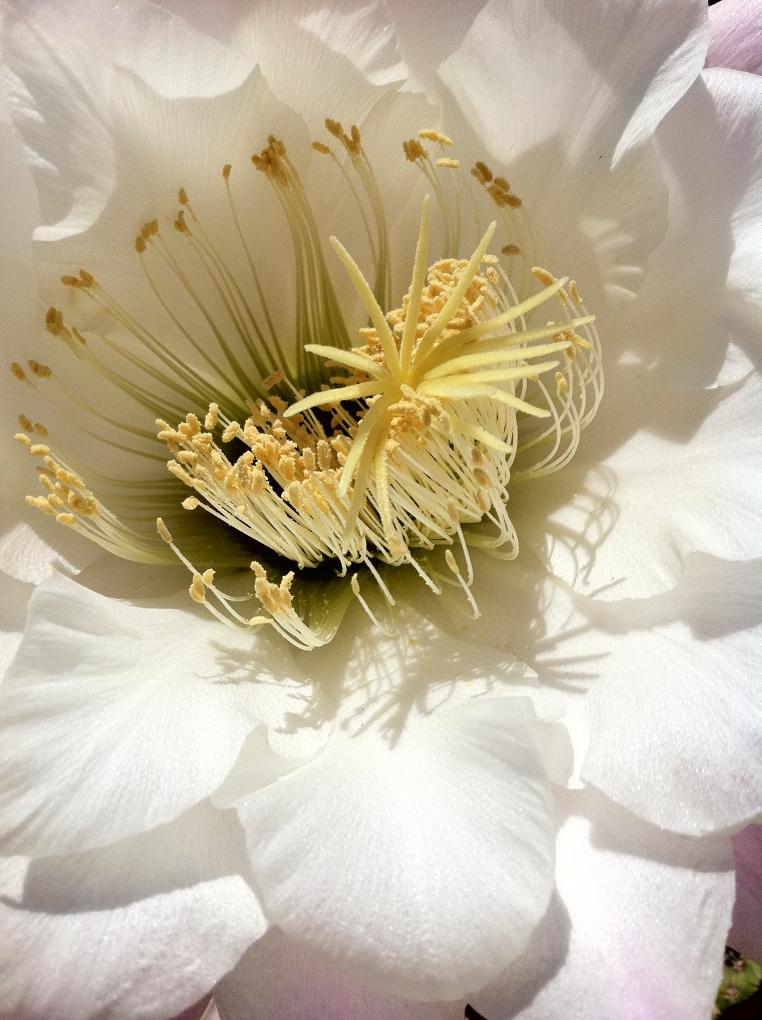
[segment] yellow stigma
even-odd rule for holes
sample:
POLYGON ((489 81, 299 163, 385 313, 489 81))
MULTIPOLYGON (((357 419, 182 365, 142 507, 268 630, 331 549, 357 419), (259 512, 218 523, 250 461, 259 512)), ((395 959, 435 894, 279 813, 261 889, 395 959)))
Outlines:
POLYGON ((342 407, 353 436, 338 477, 337 498, 351 496, 348 506, 336 505, 345 555, 357 559, 357 550, 372 545, 372 554, 392 564, 411 560, 411 549, 451 542, 463 523, 475 524, 492 510, 499 545, 514 542, 515 534, 505 511, 510 466, 517 451, 517 412, 537 418, 551 417, 546 398, 532 404, 526 398, 528 385, 559 365, 558 358, 572 347, 572 331, 590 324, 594 317, 585 315, 532 330, 518 330, 515 323, 557 294, 566 304, 568 279, 556 280, 547 273, 545 290, 519 303, 510 303, 494 257, 486 254, 497 225, 492 222, 469 260, 444 259, 427 268, 429 241, 429 197, 424 202, 411 285, 401 308, 384 313, 355 261, 335 237, 330 239, 373 325, 363 330, 365 345, 348 351, 312 344, 307 350, 351 371, 343 386, 317 391, 287 408, 283 418, 292 419, 313 408, 342 407), (487 456, 490 470, 474 469, 474 455, 487 456))

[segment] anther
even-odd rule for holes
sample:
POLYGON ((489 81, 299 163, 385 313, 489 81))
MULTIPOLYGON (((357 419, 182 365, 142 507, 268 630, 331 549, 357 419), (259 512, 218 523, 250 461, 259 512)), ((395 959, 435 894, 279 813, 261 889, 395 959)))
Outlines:
POLYGON ((169 545, 173 545, 173 536, 161 517, 156 517, 156 528, 159 535, 162 540, 169 545))
POLYGON ((493 173, 486 163, 478 159, 471 171, 472 175, 474 175, 480 183, 486 185, 493 181, 493 173))
POLYGON ((201 575, 197 573, 195 573, 191 584, 189 588, 189 594, 192 599, 199 604, 203 604, 206 599, 206 591, 204 581, 201 575))
POLYGON ((411 162, 416 162, 420 160, 425 160, 428 156, 427 152, 421 143, 416 139, 410 139, 403 142, 403 150, 407 160, 411 162))
POLYGON ((219 421, 220 410, 218 404, 214 403, 211 403, 204 421, 204 425, 207 430, 213 430, 217 425, 219 421))
POLYGON ((454 144, 452 139, 438 130, 436 129, 423 129, 418 132, 419 138, 440 144, 440 145, 447 146, 454 144))
POLYGON ((452 552, 448 547, 445 551, 445 560, 448 567, 454 574, 459 575, 460 571, 458 565, 452 552))
POLYGON ((39 378, 48 378, 53 374, 51 368, 44 364, 40 363, 33 359, 29 359, 28 364, 29 368, 34 375, 39 378))
POLYGON ((547 270, 542 267, 536 266, 530 268, 532 273, 544 286, 549 286, 556 282, 556 278, 547 270))
POLYGON ((277 370, 262 380, 262 388, 268 391, 282 382, 285 376, 282 370, 277 370))

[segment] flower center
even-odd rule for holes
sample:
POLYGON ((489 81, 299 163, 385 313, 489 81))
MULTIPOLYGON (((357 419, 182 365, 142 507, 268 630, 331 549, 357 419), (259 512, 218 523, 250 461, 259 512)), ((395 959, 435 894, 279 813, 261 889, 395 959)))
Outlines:
MULTIPOLYGON (((77 355, 158 417, 158 437, 170 448, 170 475, 193 491, 180 504, 187 511, 204 510, 249 540, 255 591, 233 596, 217 587, 214 569, 197 570, 193 561, 210 558, 202 533, 166 512, 165 488, 146 491, 160 538, 194 575, 189 594, 228 624, 247 627, 271 624, 299 648, 321 645, 335 628, 311 620, 297 592, 321 566, 343 579, 376 624, 377 618, 361 591, 358 570, 366 571, 388 603, 394 604, 386 569, 406 564, 437 594, 445 583, 460 585, 475 616, 470 548, 498 550, 508 559, 518 553, 518 540, 507 510, 509 480, 518 476, 553 472, 570 460, 602 397, 600 342, 574 282, 535 267, 530 271, 543 288, 520 298, 510 277, 521 246, 513 241, 502 246, 509 270, 489 250, 499 226, 493 221, 468 259, 458 257, 466 186, 492 203, 509 235, 531 245, 531 227, 508 183, 479 161, 464 180, 457 160, 444 156, 432 163, 422 141, 449 146, 452 140, 432 129, 403 144, 404 154, 427 178, 442 221, 443 256, 430 264, 430 198, 424 199, 410 285, 400 307, 390 309, 391 252, 384 205, 358 129, 326 120, 328 133, 340 141, 347 158, 342 163, 328 145, 315 141, 312 149, 335 162, 362 216, 373 266, 370 281, 339 239, 329 238, 369 322, 359 330, 361 346, 352 347, 324 257, 317 217, 283 142, 273 137, 251 161, 273 187, 283 209, 296 256, 296 343, 285 344, 274 323, 230 186, 231 166, 222 169, 232 224, 252 278, 242 282, 208 235, 182 187, 173 232, 195 255, 196 278, 153 220, 142 228, 134 245, 150 289, 169 320, 213 372, 210 379, 181 361, 168 344, 131 314, 84 269, 62 282, 95 303, 154 356, 151 362, 104 341, 171 393, 170 401, 141 387, 93 353, 87 336, 51 308, 46 325, 77 355), (163 284, 168 272, 200 313, 219 353, 193 333, 163 284), (526 317, 551 301, 559 303, 561 318, 529 328, 526 317), (183 411, 175 428, 164 417, 184 401, 207 408, 202 417, 183 411), (211 286, 226 312, 226 323, 212 316, 203 297, 211 286), (252 617, 239 611, 250 596, 263 611, 252 617), (454 190, 442 177, 458 174, 454 190)), ((161 558, 151 538, 113 511, 41 438, 40 428, 22 415, 20 440, 42 461, 43 496, 28 497, 30 503, 118 554, 146 562, 161 558)), ((13 374, 27 384, 52 377, 49 367, 29 361, 29 371, 14 363, 13 374)), ((102 419, 130 436, 146 437, 134 424, 102 419)), ((522 269, 521 290, 531 277, 522 269)))

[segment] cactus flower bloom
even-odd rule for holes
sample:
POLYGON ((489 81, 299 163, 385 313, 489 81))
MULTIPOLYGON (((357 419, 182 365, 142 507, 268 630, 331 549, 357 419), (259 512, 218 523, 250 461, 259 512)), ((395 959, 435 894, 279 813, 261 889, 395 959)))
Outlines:
POLYGON ((487 1018, 689 1020, 710 1013, 735 896, 731 836, 760 814, 761 703, 757 689, 762 554, 758 346, 762 306, 762 86, 741 71, 705 70, 709 21, 700 0, 492 0, 474 5, 286 2, 152 5, 17 1, 3 8, 2 51, 8 123, 2 123, 3 341, 8 368, 2 589, 28 609, 4 631, 0 766, 0 1000, 13 1017, 174 1017, 212 990, 220 1017, 456 1020, 469 1003, 487 1018))

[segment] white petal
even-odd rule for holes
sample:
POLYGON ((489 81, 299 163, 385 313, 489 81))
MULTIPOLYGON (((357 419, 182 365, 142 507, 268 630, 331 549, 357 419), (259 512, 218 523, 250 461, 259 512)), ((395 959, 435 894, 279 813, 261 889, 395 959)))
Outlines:
POLYGON ((442 72, 453 89, 453 96, 445 99, 445 129, 457 142, 453 152, 467 168, 477 160, 486 160, 495 174, 503 174, 523 203, 521 210, 502 216, 497 244, 517 243, 521 251, 513 276, 523 267, 522 289, 535 285, 528 271, 532 265, 548 266, 556 275, 570 275, 577 279, 590 307, 603 322, 600 329, 605 337, 606 312, 614 312, 642 286, 650 254, 667 231, 667 195, 661 166, 653 143, 643 144, 612 166, 610 145, 596 137, 586 139, 576 119, 574 138, 566 138, 564 116, 547 124, 536 118, 524 122, 520 112, 506 120, 502 114, 496 125, 486 119, 499 114, 488 110, 483 124, 469 108, 459 111, 456 105, 471 81, 460 67, 457 87, 446 77, 452 63, 460 59, 458 54, 445 64, 442 72))
POLYGON ((265 912, 272 922, 341 969, 384 991, 417 999, 454 998, 487 982, 522 948, 545 909, 552 885, 553 825, 545 776, 534 742, 534 713, 527 697, 482 695, 512 690, 511 676, 501 677, 506 657, 439 638, 433 645, 431 633, 402 630, 397 638, 369 643, 366 637, 316 660, 324 706, 339 705, 338 724, 327 747, 315 760, 238 802, 265 912))
MULTIPOLYGON (((176 330, 161 310, 146 283, 134 247, 135 236, 143 224, 157 216, 171 249, 192 279, 194 288, 215 321, 226 323, 219 296, 173 228, 179 186, 185 187, 197 214, 239 280, 249 281, 249 272, 233 226, 221 172, 224 163, 233 164, 231 187, 260 272, 262 268, 262 238, 271 231, 277 204, 266 181, 250 164, 250 155, 264 145, 271 132, 287 138, 290 154, 301 159, 308 143, 301 120, 274 99, 258 71, 253 71, 240 86, 217 98, 176 100, 164 97, 143 80, 118 67, 112 73, 107 145, 115 170, 106 187, 91 186, 87 200, 72 209, 66 217, 36 231, 37 255, 45 278, 44 294, 76 322, 99 321, 88 300, 76 292, 68 293, 59 285, 58 276, 82 264, 90 266, 104 286, 146 325, 160 323, 165 333, 176 330)), ((197 334, 204 325, 198 312, 156 256, 145 260, 164 296, 178 310, 187 329, 197 334)), ((48 113, 51 125, 46 137, 55 129, 70 133, 77 128, 77 110, 48 113)), ((263 286, 274 308, 285 285, 269 278, 265 261, 263 286)), ((279 221, 276 237, 284 243, 268 250, 281 274, 284 268, 279 252, 287 253, 285 229, 279 221)), ((73 167, 80 155, 71 156, 73 167)), ((76 165, 77 173, 88 168, 76 165)))
POLYGON ((733 846, 736 869, 736 895, 731 929, 728 938, 728 944, 754 961, 762 961, 762 825, 756 824, 747 827, 733 838, 733 846))
POLYGON ((492 0, 478 16, 457 52, 445 62, 440 73, 492 151, 503 160, 513 149, 525 150, 556 139, 560 150, 575 162, 583 153, 589 161, 601 159, 607 164, 647 137, 694 80, 703 65, 707 42, 706 7, 696 0, 678 0, 667 5, 656 0, 638 3, 633 0, 603 0, 571 5, 563 1, 514 3, 492 0))
POLYGON ((706 71, 664 121, 656 134, 669 193, 669 230, 650 261, 648 282, 639 301, 610 343, 616 343, 618 352, 628 348, 652 370, 647 375, 662 371, 705 384, 713 381, 721 365, 728 337, 751 352, 757 350, 762 299, 762 245, 760 239, 762 208, 762 134, 759 111, 762 106, 762 83, 760 78, 737 72, 714 69, 706 71), (697 154, 712 149, 713 160, 696 159, 697 154))
POLYGON ((33 590, 31 585, 20 582, 4 573, 0 573, 0 679, 15 655, 22 636, 27 602, 33 590))
POLYGON ((249 950, 230 974, 219 983, 214 994, 221 1020, 251 1020, 255 1008, 257 1020, 329 1020, 463 1020, 463 1003, 419 1003, 375 991, 349 975, 337 971, 277 931, 272 930, 249 950))
POLYGON ((233 965, 248 946, 267 929, 254 892, 241 873, 245 867, 240 832, 233 815, 200 805, 173 823, 105 848, 65 857, 36 859, 8 858, 0 860, 1 901, 0 918, 4 949, 0 966, 0 990, 4 1015, 40 1020, 52 1017, 164 1019, 195 1003, 233 965))
POLYGON ((409 3, 405 0, 386 0, 394 21, 394 28, 399 40, 401 52, 414 82, 433 93, 437 91, 436 68, 462 44, 464 37, 481 9, 485 6, 486 0, 461 0, 456 4, 449 5, 446 18, 442 16, 444 10, 438 0, 418 0, 414 3, 409 3))
POLYGON ((324 133, 323 124, 326 116, 343 121, 346 127, 363 119, 384 92, 383 86, 404 79, 407 74, 399 59, 396 39, 385 4, 374 0, 351 9, 341 5, 327 6, 314 0, 267 0, 262 3, 246 6, 236 25, 232 42, 257 61, 276 95, 304 117, 311 131, 321 138, 324 133))
POLYGON ((683 0, 668 7, 656 0, 637 4, 628 0, 574 4, 551 2, 510 3, 494 0, 483 8, 461 46, 439 69, 452 98, 461 108, 460 119, 448 112, 447 129, 459 142, 473 134, 465 155, 468 160, 483 159, 506 178, 523 201, 522 212, 509 215, 499 243, 517 243, 523 252, 516 265, 532 266, 547 265, 555 274, 575 276, 593 311, 602 319, 601 330, 608 345, 606 316, 641 287, 651 253, 667 231, 667 195, 655 149, 646 143, 667 111, 682 96, 702 67, 705 44, 705 7, 697 0, 683 0))
MULTIPOLYGON (((574 751, 573 765, 554 774, 555 781, 576 786, 583 778, 599 785, 615 800, 667 829, 698 833, 741 825, 754 818, 762 803, 758 763, 762 728, 755 658, 762 607, 762 559, 733 561, 692 552, 678 566, 679 579, 671 590, 648 598, 615 600, 607 590, 594 597, 580 597, 544 571, 526 548, 516 563, 500 564, 483 557, 475 560, 474 594, 482 610, 481 619, 459 629, 473 640, 512 652, 528 663, 538 675, 542 692, 554 691, 553 713, 544 717, 563 723, 574 751)), ((589 550, 561 532, 556 544, 568 543, 566 554, 578 571, 584 571, 589 550)), ((442 624, 451 630, 457 625, 454 613, 448 625, 443 613, 442 624)))
POLYGON ((72 5, 37 5, 33 12, 17 3, 5 18, 4 33, 7 66, 15 76, 9 100, 11 111, 32 153, 42 197, 44 222, 54 223, 91 206, 94 201, 106 199, 119 168, 110 141, 110 92, 114 66, 130 70, 166 97, 213 96, 241 84, 252 65, 154 5, 143 3, 106 7, 92 0, 72 5))
POLYGON ((762 752, 762 709, 758 679, 759 620, 762 616, 762 561, 733 563, 704 556, 689 557, 680 586, 662 597, 587 606, 591 619, 600 631, 612 633, 611 650, 586 698, 593 723, 589 753, 582 776, 644 818, 673 831, 703 833, 744 824, 762 812, 762 785, 758 765, 762 752))
POLYGON ((636 303, 615 319, 609 316, 601 326, 606 354, 606 394, 598 419, 583 436, 579 453, 570 468, 533 486, 516 504, 547 509, 540 519, 534 510, 517 522, 522 541, 551 557, 552 569, 577 585, 583 578, 592 589, 617 581, 612 594, 639 597, 656 593, 676 583, 682 558, 692 548, 728 558, 760 555, 759 430, 752 424, 758 418, 760 395, 756 379, 739 385, 758 359, 762 266, 759 189, 762 178, 758 81, 736 72, 708 71, 666 119, 657 135, 669 192, 669 231, 649 262, 649 273, 636 303), (567 560, 564 550, 576 540, 580 554, 587 543, 593 555, 567 560), (723 369, 730 337, 748 352, 748 361, 731 349, 723 369), (710 161, 698 160, 696 154, 710 149, 718 154, 710 161), (546 547, 549 533, 556 546, 549 554, 546 547))
MULTIPOLYGON (((542 692, 554 691, 553 714, 545 717, 563 721, 574 749, 574 764, 568 782, 588 780, 643 817, 672 830, 699 833, 740 825, 754 818, 762 806, 762 786, 757 765, 762 753, 762 726, 755 659, 762 608, 762 559, 730 560, 695 552, 676 559, 676 582, 669 591, 643 598, 614 599, 618 587, 585 598, 548 574, 526 548, 515 563, 496 563, 483 556, 475 560, 474 595, 483 612, 479 621, 459 627, 470 639, 517 654, 538 674, 542 692)), ((569 572, 585 573, 591 549, 576 535, 559 531, 552 540, 561 550, 553 562, 569 560, 569 572)), ((593 544, 607 517, 591 515, 590 540, 593 544)), ((458 624, 454 612, 449 625, 443 615, 442 624, 451 630, 458 624)), ((456 601, 441 599, 443 611, 456 601)))
MULTIPOLYGON (((525 693, 531 698, 541 722, 538 727, 538 744, 547 774, 557 785, 579 787, 581 769, 589 747, 590 729, 585 694, 597 684, 602 668, 618 636, 591 625, 590 616, 586 614, 587 600, 578 600, 568 587, 547 571, 527 547, 514 562, 505 562, 475 551, 472 555, 475 577, 472 591, 481 614, 475 622, 464 614, 464 599, 458 590, 448 590, 426 607, 444 631, 456 635, 466 648, 471 641, 479 650, 483 661, 489 661, 490 649, 525 662, 537 680, 525 693)), ((449 650, 446 645, 442 658, 447 662, 449 650)))
POLYGON ((170 608, 147 608, 101 597, 63 578, 41 586, 32 598, 26 634, 3 686, 1 713, 6 736, 2 751, 4 847, 7 852, 58 853, 98 846, 166 822, 214 791, 233 765, 248 733, 262 724, 277 730, 285 725, 289 711, 301 710, 309 688, 288 678, 289 660, 281 645, 276 652, 266 636, 237 635, 206 617, 170 608))
MULTIPOLYGON (((762 556, 762 487, 758 470, 762 455, 762 437, 755 426, 762 408, 762 386, 757 376, 712 388, 671 390, 664 375, 655 372, 653 378, 635 383, 627 405, 612 397, 588 435, 581 441, 588 444, 576 469, 528 485, 515 520, 519 536, 549 559, 552 570, 587 593, 606 586, 605 598, 628 597, 641 598, 663 592, 677 583, 686 555, 700 551, 725 559, 744 559, 762 556), (639 414, 648 415, 647 425, 599 465, 585 469, 601 448, 631 427, 639 414), (535 507, 543 507, 546 516, 537 515, 535 507)), ((749 364, 739 357, 738 368, 745 373, 749 364)))
POLYGON ((644 825, 592 792, 565 796, 570 816, 563 826, 558 839, 558 897, 526 951, 495 986, 470 999, 474 1007, 490 1020, 557 1020, 589 1020, 594 1017, 615 1017, 619 1020, 693 1020, 709 1016, 721 975, 723 950, 733 898, 733 875, 729 841, 724 837, 695 840, 675 836, 644 825))

